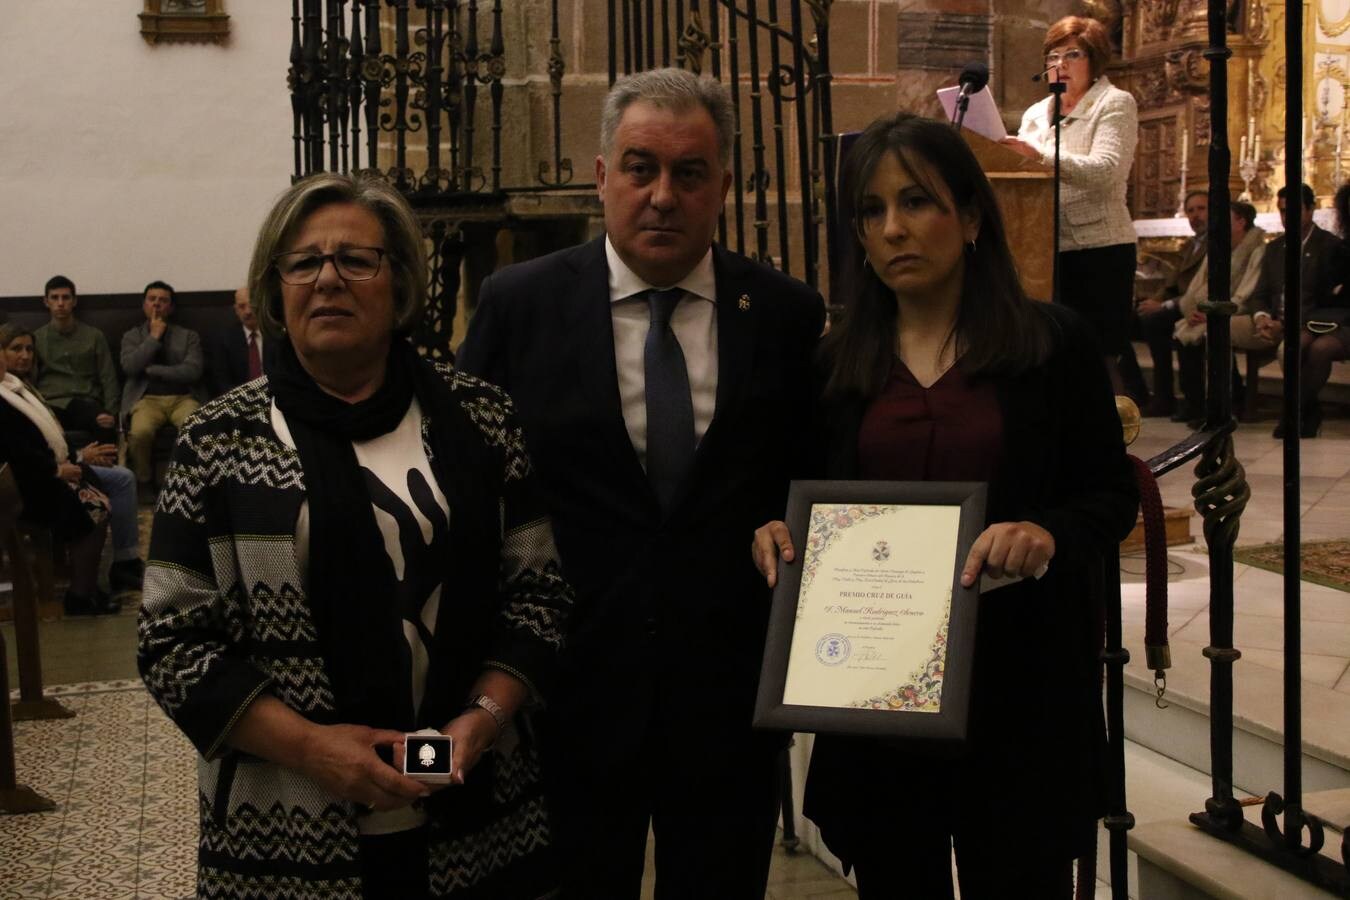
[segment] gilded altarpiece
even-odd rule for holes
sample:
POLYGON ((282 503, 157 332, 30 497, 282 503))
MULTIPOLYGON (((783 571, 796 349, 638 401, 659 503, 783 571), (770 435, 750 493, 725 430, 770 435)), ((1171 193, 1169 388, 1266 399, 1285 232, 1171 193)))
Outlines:
MULTIPOLYGON (((1186 190, 1208 189, 1209 107, 1205 0, 1129 0, 1121 5, 1121 57, 1109 70, 1114 83, 1135 95, 1140 115, 1140 139, 1131 180, 1131 209, 1135 218, 1158 218, 1177 214, 1186 190)), ((1227 124, 1232 163, 1227 186, 1233 196, 1251 200, 1260 211, 1273 211, 1276 191, 1283 185, 1285 114, 1284 4, 1279 0, 1232 0, 1229 15, 1229 119, 1227 124)), ((1347 92, 1350 88, 1350 0, 1306 0, 1304 13, 1305 81, 1302 145, 1305 176, 1325 206, 1338 185, 1350 178, 1347 138, 1347 92)))
MULTIPOLYGON (((1207 160, 1210 141, 1208 66, 1202 54, 1207 44, 1207 4, 1202 0, 1135 0, 1122 5, 1121 60, 1109 69, 1114 83, 1134 94, 1139 108, 1140 138, 1130 183, 1131 209, 1136 219, 1159 218, 1176 215, 1188 190, 1208 188, 1207 160)), ((1229 43, 1234 55, 1230 63, 1229 140, 1236 151, 1249 113, 1244 79, 1252 61, 1259 58, 1269 41, 1264 6, 1253 0, 1236 0, 1229 16, 1229 43)), ((1234 196, 1243 190, 1234 152, 1235 165, 1228 184, 1234 196)))

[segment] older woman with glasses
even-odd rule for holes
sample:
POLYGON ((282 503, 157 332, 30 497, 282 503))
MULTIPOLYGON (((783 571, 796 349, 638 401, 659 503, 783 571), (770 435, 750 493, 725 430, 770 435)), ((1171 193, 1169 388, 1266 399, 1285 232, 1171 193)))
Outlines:
MULTIPOLYGON (((1127 183, 1138 138, 1138 116, 1134 96, 1113 86, 1104 73, 1111 51, 1107 28, 1094 19, 1069 16, 1054 22, 1043 39, 1048 80, 1062 83, 1060 157, 1062 189, 1060 213, 1059 302, 1073 308, 1086 320, 1118 394, 1122 392, 1117 360, 1122 353, 1133 352, 1128 345, 1136 261, 1136 238, 1126 200, 1127 183)), ((1004 140, 1013 150, 1051 166, 1056 152, 1052 97, 1048 96, 1025 111, 1017 137, 1004 140)))
POLYGON ((525 715, 549 686, 572 596, 559 571, 551 530, 508 398, 490 385, 421 359, 406 339, 424 309, 427 276, 421 230, 405 200, 383 181, 324 173, 299 182, 282 195, 264 222, 254 250, 248 286, 264 330, 279 343, 279 362, 268 377, 236 388, 202 408, 179 436, 153 528, 140 630, 140 668, 151 693, 200 751, 200 890, 223 895, 369 897, 404 896, 539 897, 552 890, 539 766, 525 715), (402 773, 404 735, 427 728, 454 738, 450 786, 431 786, 402 773))

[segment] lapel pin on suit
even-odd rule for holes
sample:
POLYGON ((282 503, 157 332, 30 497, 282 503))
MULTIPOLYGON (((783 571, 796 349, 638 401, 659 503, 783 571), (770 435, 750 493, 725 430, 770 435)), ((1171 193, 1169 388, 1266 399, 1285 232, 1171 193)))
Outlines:
POLYGON ((738 301, 738 306, 739 310, 744 311, 748 310, 750 307, 750 298, 748 294, 742 294, 738 301))

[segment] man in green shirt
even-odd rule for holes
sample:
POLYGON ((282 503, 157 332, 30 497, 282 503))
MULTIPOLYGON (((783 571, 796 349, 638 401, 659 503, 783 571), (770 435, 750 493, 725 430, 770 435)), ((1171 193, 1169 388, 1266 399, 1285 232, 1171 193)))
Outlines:
POLYGON ((50 322, 34 332, 38 368, 36 387, 53 409, 63 429, 89 432, 94 440, 115 444, 117 439, 115 410, 119 407, 118 383, 113 359, 104 333, 75 319, 77 297, 74 283, 65 276, 57 275, 47 281, 44 290, 44 304, 50 312, 50 322))

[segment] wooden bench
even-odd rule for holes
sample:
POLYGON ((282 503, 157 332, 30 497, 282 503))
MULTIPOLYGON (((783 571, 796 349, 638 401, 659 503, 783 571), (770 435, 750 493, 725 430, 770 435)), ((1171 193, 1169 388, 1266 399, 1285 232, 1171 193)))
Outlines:
MULTIPOLYGON (((35 632, 36 625, 32 603, 34 590, 32 570, 17 532, 18 518, 23 506, 10 466, 0 465, 0 543, 9 559, 13 575, 16 621, 16 641, 22 642, 20 623, 26 619, 35 632), (27 616, 19 610, 27 606, 27 616)), ((0 814, 15 814, 48 811, 56 808, 53 802, 25 785, 18 783, 14 751, 13 724, 9 700, 8 663, 4 637, 0 632, 0 814)), ((63 708, 66 716, 73 715, 63 708)))

